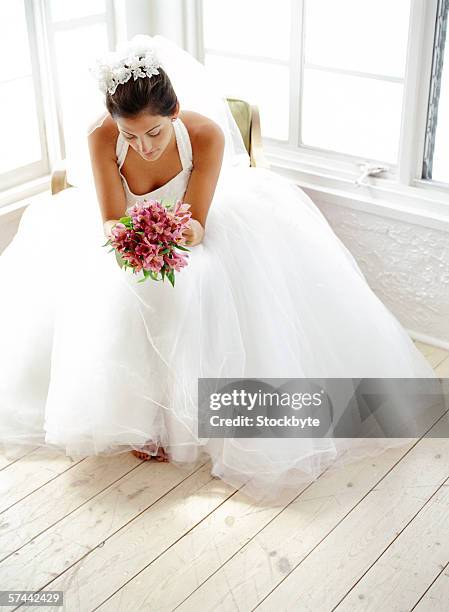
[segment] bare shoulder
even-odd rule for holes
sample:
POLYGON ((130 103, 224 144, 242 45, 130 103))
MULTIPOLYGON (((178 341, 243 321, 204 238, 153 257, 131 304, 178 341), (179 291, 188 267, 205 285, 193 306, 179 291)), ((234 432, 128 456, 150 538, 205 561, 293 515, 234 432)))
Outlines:
POLYGON ((94 154, 101 154, 108 157, 115 157, 116 144, 119 132, 116 123, 109 114, 100 127, 96 129, 88 136, 89 146, 94 154))
POLYGON ((194 111, 185 110, 180 112, 180 117, 188 131, 192 146, 198 152, 204 149, 216 146, 218 149, 224 146, 224 133, 221 127, 211 119, 194 111))

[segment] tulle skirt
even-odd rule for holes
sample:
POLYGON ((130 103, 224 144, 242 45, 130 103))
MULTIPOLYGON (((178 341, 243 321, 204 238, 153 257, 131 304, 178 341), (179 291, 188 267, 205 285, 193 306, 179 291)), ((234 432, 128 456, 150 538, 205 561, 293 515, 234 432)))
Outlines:
POLYGON ((273 500, 286 487, 297 487, 318 477, 324 470, 410 441, 405 439, 288 438, 202 438, 198 436, 198 378, 437 378, 434 372, 397 320, 372 291, 357 264, 310 198, 293 183, 266 169, 237 167, 222 170, 206 223, 204 242, 190 249, 188 266, 176 274, 175 288, 166 282, 136 282, 142 277, 120 268, 105 242, 97 200, 93 188, 70 188, 26 207, 17 234, 0 257, 0 441, 5 449, 16 444, 49 445, 73 457, 114 454, 139 449, 150 442, 164 447, 172 463, 183 469, 210 459, 212 474, 245 491, 251 498, 273 500))

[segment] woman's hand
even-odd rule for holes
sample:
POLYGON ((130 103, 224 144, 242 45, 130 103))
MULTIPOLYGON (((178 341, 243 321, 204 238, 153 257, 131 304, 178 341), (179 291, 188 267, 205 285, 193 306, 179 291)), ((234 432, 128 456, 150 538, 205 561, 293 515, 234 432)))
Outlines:
POLYGON ((205 230, 201 223, 195 219, 191 218, 190 222, 187 226, 182 235, 187 239, 186 246, 195 246, 202 242, 205 232, 205 230))
POLYGON ((117 223, 119 223, 119 220, 115 219, 111 219, 113 220, 109 220, 105 221, 103 225, 105 237, 109 239, 112 239, 113 237, 111 233, 111 230, 113 226, 117 223))

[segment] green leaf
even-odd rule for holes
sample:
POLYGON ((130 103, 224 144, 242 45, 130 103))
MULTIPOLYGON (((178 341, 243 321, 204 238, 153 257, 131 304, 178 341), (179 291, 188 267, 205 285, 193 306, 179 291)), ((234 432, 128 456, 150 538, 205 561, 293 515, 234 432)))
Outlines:
POLYGON ((169 210, 172 210, 174 206, 175 202, 172 200, 161 200, 161 204, 166 208, 169 210))
POLYGON ((121 268, 127 265, 128 262, 122 258, 122 257, 119 252, 120 251, 115 250, 115 253, 116 259, 118 263, 121 268))
POLYGON ((171 269, 166 273, 166 275, 168 279, 174 288, 175 279, 174 272, 174 271, 175 270, 171 269))
POLYGON ((175 247, 181 250, 185 251, 190 252, 190 249, 189 249, 177 244, 175 244, 175 247))

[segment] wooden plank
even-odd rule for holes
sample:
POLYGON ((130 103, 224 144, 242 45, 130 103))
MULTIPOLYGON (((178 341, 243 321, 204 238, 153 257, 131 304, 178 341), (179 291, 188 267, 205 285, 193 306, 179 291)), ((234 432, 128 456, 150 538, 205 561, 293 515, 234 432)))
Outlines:
MULTIPOLYGON (((361 605, 364 609, 375 610, 383 609, 392 611, 411 610, 422 595, 443 570, 449 557, 449 525, 447 519, 449 512, 449 486, 442 485, 413 519, 400 533, 397 537, 350 592, 336 609, 340 612, 359 610, 361 605)), ((446 606, 433 609, 440 610, 449 609, 449 599, 446 599, 446 606)))
POLYGON ((145 466, 131 452, 104 457, 96 456, 87 458, 44 485, 0 515, 0 560, 4 559, 88 501, 97 494, 134 469, 145 469, 145 466))
MULTIPOLYGON (((348 476, 346 470, 341 470, 341 480, 327 480, 327 473, 304 493, 284 512, 274 520, 184 602, 179 610, 201 609, 205 606, 215 610, 227 610, 234 605, 240 609, 253 609, 263 598, 268 597, 260 606, 266 610, 281 609, 306 609, 329 610, 344 596, 354 583, 364 555, 371 559, 372 547, 378 546, 394 526, 391 515, 396 505, 407 507, 408 496, 414 500, 408 506, 420 502, 414 499, 415 487, 419 486, 435 463, 434 477, 440 479, 439 484, 444 480, 447 470, 445 463, 449 457, 449 442, 435 439, 427 439, 416 446, 399 462, 399 449, 388 450, 374 461, 366 459, 360 462, 359 471, 348 476), (382 528, 368 542, 364 542, 364 528, 369 535, 375 531, 377 525, 382 528), (442 457, 437 460, 433 457, 439 453, 442 457)), ((432 484, 417 491, 432 493, 436 488, 432 484)))
POLYGON ((12 447, 5 448, 1 448, 2 444, 0 442, 0 471, 29 454, 33 452, 39 448, 39 446, 31 446, 23 445, 12 447))
POLYGON ((443 611, 448 609, 449 595, 449 561, 441 571, 438 577, 418 602, 413 610, 416 612, 436 612, 443 611))
POLYGON ((277 577, 284 574, 288 563, 281 548, 292 539, 292 547, 299 544, 305 533, 319 537, 334 526, 400 459, 410 447, 411 443, 400 449, 391 449, 375 458, 368 458, 348 465, 343 469, 326 471, 315 481, 291 496, 291 503, 274 509, 260 507, 256 504, 248 505, 242 495, 244 488, 227 501, 196 528, 168 550, 103 604, 99 609, 129 610, 134 606, 160 612, 176 608, 192 610, 250 610, 256 605, 265 589, 276 582, 277 577))
MULTIPOLYGON (((227 561, 274 518, 282 512, 285 506, 259 505, 256 501, 252 503, 244 493, 246 486, 228 499, 191 531, 179 540, 164 553, 149 564, 110 598, 105 601, 97 610, 119 610, 144 609, 161 611, 171 611, 227 561)), ((291 490, 285 497, 285 505, 294 500, 300 492, 312 484, 306 483, 297 491, 291 490)), ((205 605, 198 609, 207 610, 209 606, 205 605)))
POLYGON ((19 460, 11 463, 0 472, 0 512, 3 512, 14 504, 23 499, 50 481, 54 479, 60 474, 72 468, 83 459, 75 460, 59 451, 49 447, 41 447, 36 450, 26 454, 19 460))
POLYGON ((153 539, 158 537, 169 544, 175 532, 176 520, 188 530, 200 514, 202 519, 221 500, 220 496, 233 493, 228 488, 213 494, 216 481, 210 474, 210 464, 188 471, 177 468, 173 464, 154 461, 140 464, 139 468, 132 471, 53 526, 38 536, 11 556, 0 563, 1 582, 13 590, 38 590, 51 584, 50 589, 63 589, 67 597, 66 611, 86 596, 85 604, 76 609, 91 609, 90 592, 98 590, 109 595, 117 580, 123 580, 125 574, 119 560, 129 555, 133 557, 139 542, 142 546, 140 556, 151 556, 153 551, 153 539), (84 570, 105 563, 104 573, 84 570), (115 545, 110 538, 119 532, 115 545), (122 570, 115 575, 114 566, 122 570), (93 551, 97 552, 90 561, 90 556, 93 551), (146 538, 147 531, 151 534, 151 539, 146 538))
POLYGON ((333 609, 344 597, 353 586, 383 553, 404 528, 428 502, 447 478, 449 455, 449 439, 424 438, 417 445, 348 515, 338 528, 327 535, 313 550, 309 549, 299 561, 291 562, 291 555, 295 552, 288 547, 284 554, 290 563, 283 581, 266 597, 257 610, 264 611, 276 609, 289 603, 289 610, 307 605, 310 609, 327 610, 333 609))

